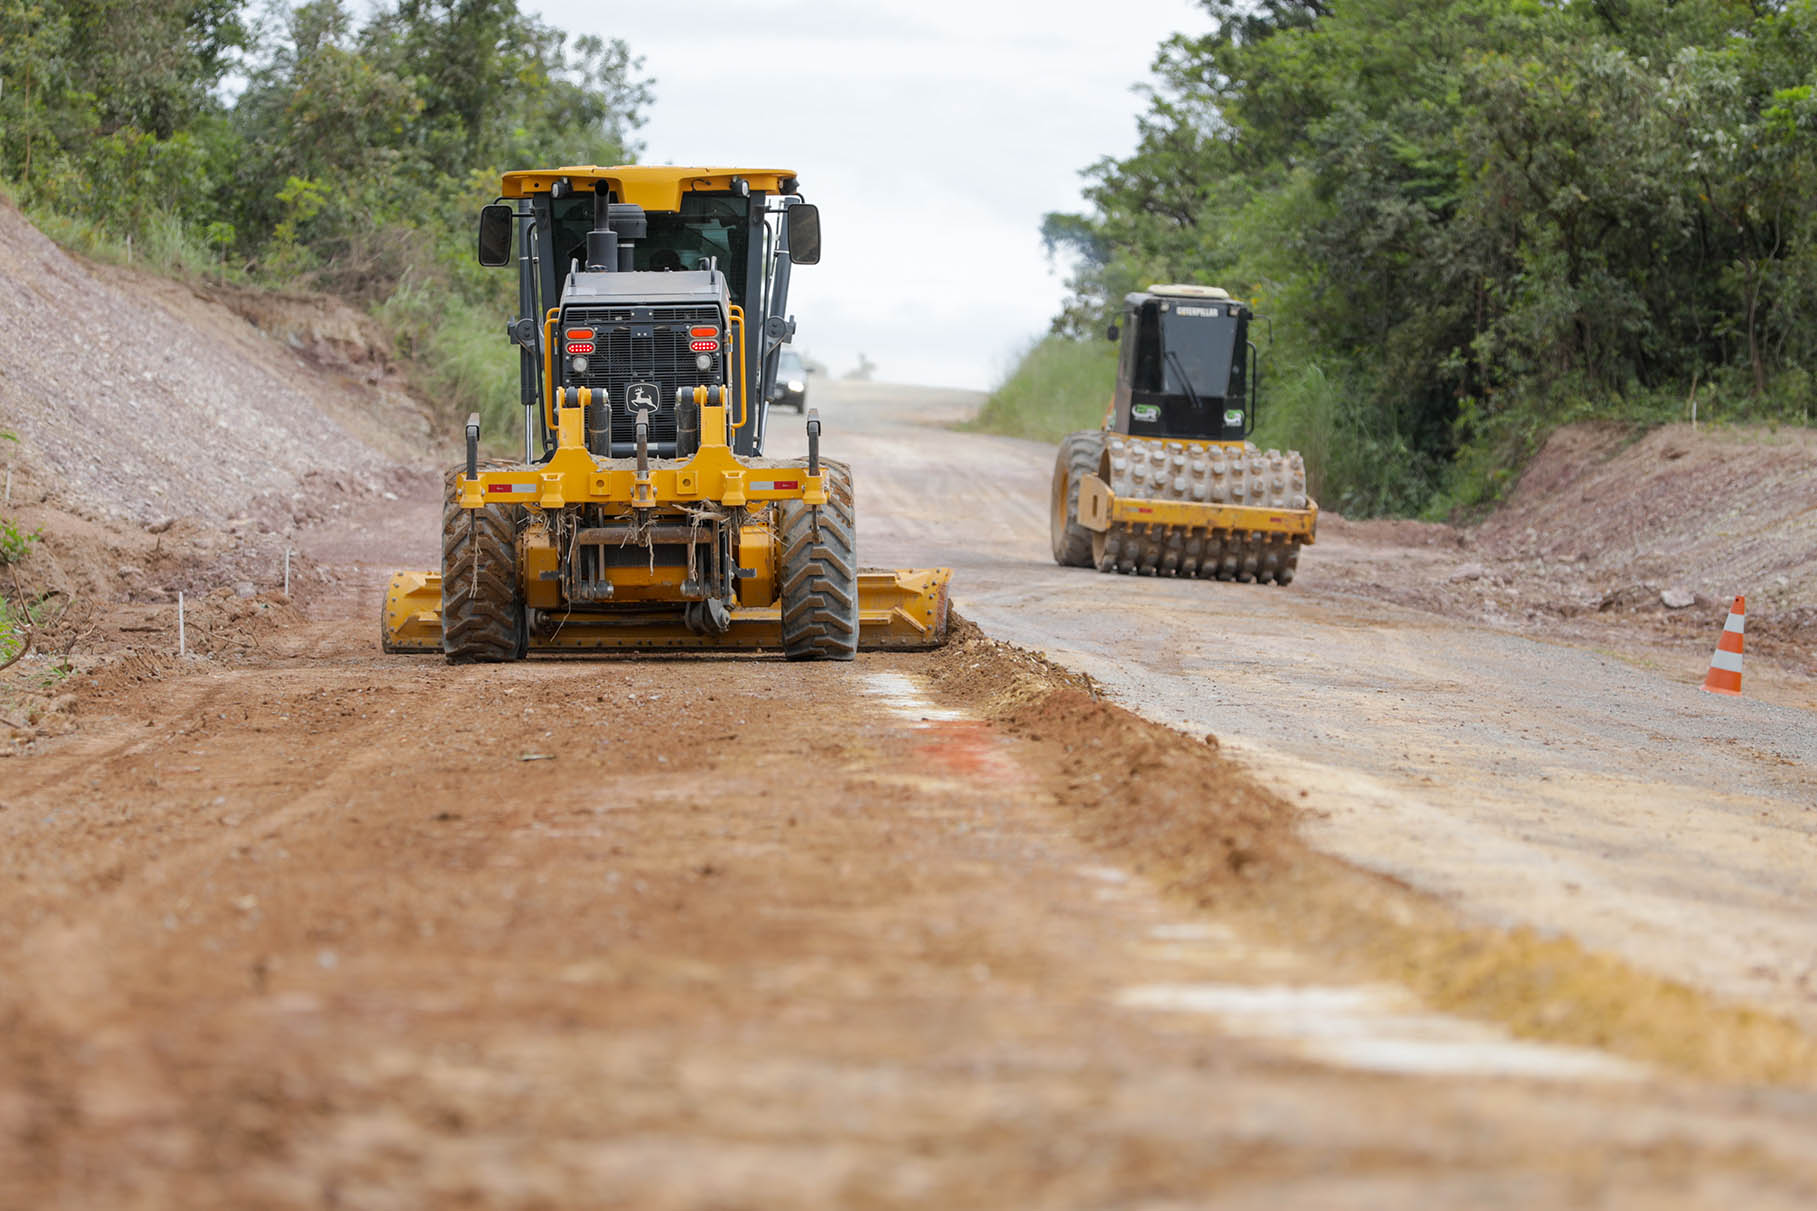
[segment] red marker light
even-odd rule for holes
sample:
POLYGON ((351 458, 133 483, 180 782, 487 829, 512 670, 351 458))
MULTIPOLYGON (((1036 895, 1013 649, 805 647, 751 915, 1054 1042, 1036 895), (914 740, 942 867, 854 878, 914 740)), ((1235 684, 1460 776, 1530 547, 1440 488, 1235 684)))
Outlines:
POLYGON ((569 355, 583 354, 590 354, 595 350, 592 341, 570 341, 565 348, 569 355))
POLYGON ((696 338, 714 338, 718 336, 718 329, 714 327, 694 327, 690 329, 690 336, 696 338))
POLYGON ((693 352, 707 353, 716 352, 720 343, 716 340, 692 340, 690 347, 693 352))
POLYGON ((591 328, 573 328, 566 330, 565 334, 568 339, 573 340, 590 340, 594 338, 596 332, 591 328))

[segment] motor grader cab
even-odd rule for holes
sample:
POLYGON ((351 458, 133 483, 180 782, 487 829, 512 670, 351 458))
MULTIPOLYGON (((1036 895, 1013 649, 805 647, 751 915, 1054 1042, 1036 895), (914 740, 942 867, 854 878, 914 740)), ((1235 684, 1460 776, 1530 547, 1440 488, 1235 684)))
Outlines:
POLYGON ((521 460, 480 460, 478 416, 467 420, 465 464, 449 473, 440 571, 397 573, 389 586, 382 619, 382 646, 389 652, 442 652, 452 661, 509 661, 539 650, 774 648, 792 659, 850 659, 859 647, 927 648, 946 639, 948 569, 869 571, 857 566, 853 482, 845 465, 821 459, 818 412, 805 417, 808 457, 797 461, 764 458, 769 393, 783 345, 795 331, 787 306, 791 267, 820 260, 819 217, 787 170, 589 166, 505 174, 500 200, 482 210, 477 251, 481 264, 518 267, 518 315, 507 328, 519 352, 524 441, 521 460))
POLYGON ((1250 442, 1259 392, 1259 363, 1249 332, 1252 311, 1219 288, 1193 285, 1157 285, 1127 296, 1110 338, 1121 340, 1114 391, 1101 430, 1070 434, 1061 444, 1052 483, 1051 540, 1056 563, 1119 572, 1288 584, 1294 578, 1300 547, 1314 541, 1318 506, 1307 496, 1303 460, 1298 452, 1262 451, 1250 442))

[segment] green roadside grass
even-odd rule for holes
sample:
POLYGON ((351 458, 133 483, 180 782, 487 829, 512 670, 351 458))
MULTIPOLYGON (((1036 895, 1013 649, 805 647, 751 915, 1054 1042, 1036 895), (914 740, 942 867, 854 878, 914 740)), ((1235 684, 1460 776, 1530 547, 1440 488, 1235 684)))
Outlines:
POLYGON ((519 394, 519 350, 506 339, 504 312, 408 276, 373 312, 406 361, 412 386, 435 402, 449 433, 458 434, 468 412, 479 412, 485 449, 494 454, 522 453, 523 411, 519 394))
POLYGON ((1031 346, 973 419, 959 426, 962 430, 1057 442, 1070 432, 1100 427, 1115 378, 1116 346, 1108 341, 1089 342, 1049 335, 1031 346))

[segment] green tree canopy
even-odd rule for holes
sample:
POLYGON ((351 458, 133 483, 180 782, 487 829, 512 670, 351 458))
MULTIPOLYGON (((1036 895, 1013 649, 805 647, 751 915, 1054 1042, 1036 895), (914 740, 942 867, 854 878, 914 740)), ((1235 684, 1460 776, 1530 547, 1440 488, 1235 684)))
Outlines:
POLYGON ((499 171, 557 159, 614 161, 635 156, 633 137, 651 93, 625 43, 564 34, 520 9, 517 0, 395 0, 358 19, 344 0, 310 0, 254 23, 241 0, 0 0, 0 170, 30 204, 82 217, 118 234, 142 234, 153 219, 174 219, 272 277, 308 276, 322 285, 379 296, 395 285, 421 247, 468 234, 473 199, 490 200, 499 171))
POLYGON ((1735 415, 1808 415, 1817 333, 1806 318, 1817 293, 1812 227, 1817 15, 1813 0, 1334 0, 1322 3, 1204 1, 1212 31, 1163 44, 1135 152, 1088 168, 1086 214, 1049 217, 1044 234, 1074 254, 1073 298, 1055 325, 1072 333, 1096 330, 1123 291, 1152 280, 1212 281, 1252 297, 1272 319, 1278 339, 1271 358, 1283 408, 1272 436, 1332 451, 1321 473, 1350 507, 1406 509, 1490 493, 1546 424, 1568 416, 1660 414, 1696 383, 1719 392, 1735 415))

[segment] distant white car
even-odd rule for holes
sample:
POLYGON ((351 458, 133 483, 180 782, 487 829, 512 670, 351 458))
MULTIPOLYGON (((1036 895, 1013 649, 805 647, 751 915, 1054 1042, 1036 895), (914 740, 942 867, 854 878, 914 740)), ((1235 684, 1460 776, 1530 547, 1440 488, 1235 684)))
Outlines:
POLYGON ((781 407, 790 407, 799 413, 805 412, 808 373, 800 357, 794 350, 785 348, 781 351, 776 381, 769 392, 772 404, 781 407))

